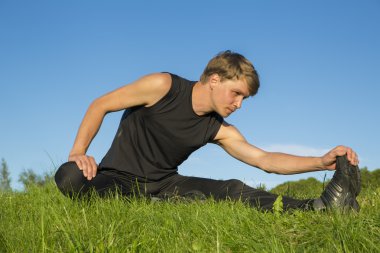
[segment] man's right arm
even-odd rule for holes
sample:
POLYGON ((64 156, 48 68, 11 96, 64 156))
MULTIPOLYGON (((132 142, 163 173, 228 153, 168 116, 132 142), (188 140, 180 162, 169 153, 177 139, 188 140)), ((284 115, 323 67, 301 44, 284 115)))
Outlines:
POLYGON ((214 140, 227 152, 232 156, 241 161, 247 164, 261 169, 269 173, 284 174, 294 174, 324 170, 335 170, 336 157, 347 154, 348 159, 352 165, 358 165, 358 157, 355 151, 348 147, 342 146, 337 146, 321 157, 311 157, 299 156, 276 152, 268 152, 248 143, 240 132, 235 127, 224 121, 214 140))
POLYGON ((97 169, 97 165, 93 157, 85 155, 91 142, 99 130, 105 115, 110 112, 117 111, 136 106, 151 106, 157 102, 169 91, 171 84, 171 78, 169 74, 158 73, 145 76, 134 82, 117 89, 94 100, 89 107, 84 117, 80 126, 72 149, 69 156, 69 161, 75 161, 80 169, 82 170, 85 177, 89 180, 96 176, 97 169))

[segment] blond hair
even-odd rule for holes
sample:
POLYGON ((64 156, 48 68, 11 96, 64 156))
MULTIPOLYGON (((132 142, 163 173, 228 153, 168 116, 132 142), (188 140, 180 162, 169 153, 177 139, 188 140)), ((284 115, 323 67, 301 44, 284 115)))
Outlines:
POLYGON ((210 60, 200 78, 201 83, 206 83, 212 74, 219 74, 221 81, 226 80, 238 80, 242 79, 246 81, 248 85, 250 96, 254 96, 257 92, 259 88, 260 84, 259 77, 252 63, 242 55, 228 50, 220 53, 210 60))

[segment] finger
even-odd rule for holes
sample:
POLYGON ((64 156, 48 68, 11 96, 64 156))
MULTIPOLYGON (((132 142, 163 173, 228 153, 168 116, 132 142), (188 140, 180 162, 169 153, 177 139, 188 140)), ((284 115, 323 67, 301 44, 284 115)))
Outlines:
POLYGON ((357 156, 355 152, 353 151, 351 151, 352 162, 350 162, 354 165, 357 165, 357 156))
POLYGON ((88 157, 86 158, 87 168, 87 179, 90 180, 93 178, 93 166, 90 158, 88 157))
POLYGON ((340 145, 339 148, 338 156, 343 156, 347 154, 347 157, 349 157, 349 148, 342 145, 340 145))
POLYGON ((332 150, 334 154, 338 155, 339 154, 341 149, 342 149, 342 146, 338 145, 340 146, 337 146, 332 150))
POLYGON ((358 166, 359 162, 358 156, 356 152, 354 152, 355 161, 355 165, 358 166))
MULTIPOLYGON (((94 169, 97 170, 96 169, 96 167, 94 168, 93 162, 93 160, 92 162, 93 158, 88 156, 86 161, 87 163, 88 168, 87 171, 87 175, 88 173, 87 179, 90 180, 95 176, 94 174, 94 169)), ((96 174, 96 172, 95 170, 95 172, 96 174)))
POLYGON ((357 161, 356 163, 357 157, 357 156, 355 152, 351 149, 350 148, 351 163, 352 165, 356 165, 357 161))
POLYGON ((95 159, 92 157, 90 157, 89 162, 90 160, 90 165, 92 169, 92 176, 95 177, 97 172, 97 165, 95 159))
POLYGON ((350 149, 348 149, 348 153, 347 156, 349 157, 349 161, 351 162, 352 165, 354 162, 354 155, 352 150, 350 149))
POLYGON ((88 166, 87 157, 82 157, 81 160, 83 172, 84 176, 88 178, 88 166))
POLYGON ((354 166, 358 165, 358 158, 356 152, 355 152, 350 148, 348 148, 347 155, 348 159, 352 165, 356 165, 354 166))
POLYGON ((84 170, 83 169, 82 161, 80 159, 76 159, 75 161, 77 165, 80 170, 84 170))
POLYGON ((346 152, 345 151, 343 148, 343 146, 336 146, 336 147, 329 151, 328 154, 328 155, 330 158, 331 159, 335 161, 335 160, 337 156, 341 156, 341 155, 346 152))

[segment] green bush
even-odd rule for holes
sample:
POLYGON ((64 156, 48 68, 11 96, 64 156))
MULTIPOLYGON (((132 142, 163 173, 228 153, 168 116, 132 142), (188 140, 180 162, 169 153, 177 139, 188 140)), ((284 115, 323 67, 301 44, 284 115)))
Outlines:
MULTIPOLYGON (((314 178, 309 178, 307 179, 303 179, 296 181, 292 181, 286 182, 277 186, 271 190, 272 193, 279 194, 286 196, 297 198, 314 198, 319 197, 322 192, 324 188, 328 183, 329 181, 323 183, 314 178)), ((380 187, 380 168, 373 171, 370 171, 365 167, 359 170, 361 171, 362 187, 363 191, 368 190, 375 190, 380 187)))
POLYGON ((297 198, 314 198, 319 196, 323 190, 323 183, 314 178, 311 177, 306 179, 302 179, 298 181, 290 182, 286 182, 277 186, 271 190, 272 193, 279 194, 286 196, 297 198))

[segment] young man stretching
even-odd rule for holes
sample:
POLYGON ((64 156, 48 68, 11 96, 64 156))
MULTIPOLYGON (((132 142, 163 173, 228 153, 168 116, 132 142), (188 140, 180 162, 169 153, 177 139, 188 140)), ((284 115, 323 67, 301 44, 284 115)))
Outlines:
POLYGON ((102 196, 117 190, 124 195, 140 194, 151 197, 180 196, 195 194, 210 196, 217 200, 229 199, 247 201, 251 206, 270 211, 277 196, 267 192, 250 187, 238 180, 216 180, 178 175, 178 166, 189 157, 191 153, 208 143, 218 144, 229 154, 242 162, 270 173, 283 174, 292 174, 324 170, 336 170, 332 180, 318 199, 299 200, 283 196, 284 209, 298 209, 315 210, 336 208, 343 209, 360 209, 355 199, 360 190, 360 178, 357 155, 350 147, 338 146, 321 157, 304 157, 265 151, 248 143, 238 130, 223 120, 242 106, 243 99, 256 95, 259 87, 258 75, 252 64, 241 54, 225 51, 211 59, 198 82, 189 81, 173 74, 167 73, 150 74, 130 84, 115 90, 93 101, 89 107, 81 124, 67 163, 63 164, 57 171, 55 178, 58 188, 67 196, 86 196, 93 188, 102 196), (104 116, 108 113, 125 109, 118 131, 109 150, 98 166, 93 157, 86 155, 86 151, 101 125, 104 116))

